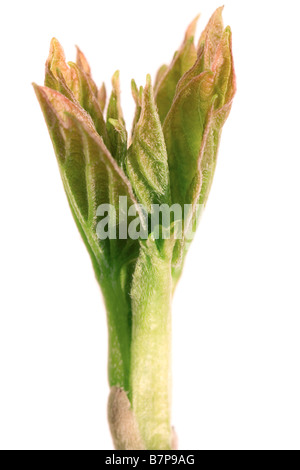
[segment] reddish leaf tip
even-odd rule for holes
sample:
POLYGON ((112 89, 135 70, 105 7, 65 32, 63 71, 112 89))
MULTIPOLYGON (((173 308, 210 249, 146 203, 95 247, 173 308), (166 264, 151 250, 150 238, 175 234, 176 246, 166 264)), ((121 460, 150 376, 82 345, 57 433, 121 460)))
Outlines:
POLYGON ((192 21, 189 25, 187 29, 185 34, 184 41, 185 42, 191 38, 194 37, 198 21, 200 17, 200 14, 198 14, 192 21))
POLYGON ((83 70, 87 75, 91 75, 91 70, 88 62, 85 56, 79 47, 76 45, 77 54, 76 57, 76 62, 77 66, 83 70))

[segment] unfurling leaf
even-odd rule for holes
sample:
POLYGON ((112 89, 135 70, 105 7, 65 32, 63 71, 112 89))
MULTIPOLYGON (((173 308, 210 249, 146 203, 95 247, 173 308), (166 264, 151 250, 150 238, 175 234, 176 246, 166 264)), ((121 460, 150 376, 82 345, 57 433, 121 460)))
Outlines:
POLYGON ((99 103, 102 113, 104 113, 104 109, 105 109, 107 95, 106 94, 106 88, 104 83, 103 82, 97 93, 97 95, 99 103))
POLYGON ((133 136, 135 129, 135 127, 139 120, 141 112, 142 104, 143 89, 142 85, 138 90, 138 88, 134 79, 132 79, 131 84, 131 89, 132 95, 136 105, 134 117, 132 125, 131 137, 133 136))
POLYGON ((105 84, 98 88, 93 79, 87 59, 78 47, 76 62, 66 62, 63 49, 56 39, 52 39, 46 66, 44 87, 33 85, 44 115, 55 151, 66 195, 77 226, 90 255, 97 279, 101 287, 107 312, 109 339, 109 354, 108 373, 111 390, 108 412, 112 434, 117 449, 175 450, 170 411, 171 300, 203 208, 206 204, 213 179, 222 127, 229 113, 236 89, 231 43, 231 30, 223 27, 221 7, 213 14, 195 47, 194 37, 198 16, 188 27, 182 45, 173 57, 171 64, 161 66, 157 73, 153 88, 148 74, 145 87, 138 87, 133 79, 131 85, 133 98, 136 106, 129 142, 120 100, 119 71, 113 75, 111 94, 107 104, 105 84))
POLYGON ((97 209, 100 204, 109 204, 118 205, 118 196, 126 196, 131 204, 138 206, 129 181, 108 150, 98 134, 90 117, 87 113, 59 93, 49 88, 35 85, 35 90, 44 114, 57 156, 63 182, 72 211, 83 232, 95 251, 95 255, 100 263, 105 260, 100 257, 109 254, 105 252, 107 243, 96 239, 95 233, 96 229, 97 209))
POLYGON ((204 69, 209 69, 210 68, 223 32, 224 28, 222 17, 223 7, 219 7, 213 14, 210 19, 206 27, 202 33, 199 40, 198 45, 198 52, 200 52, 203 47, 204 53, 204 69))
POLYGON ((151 212, 151 204, 164 203, 169 202, 169 179, 167 154, 161 125, 155 104, 152 85, 150 76, 148 74, 146 86, 143 91, 140 116, 135 128, 132 140, 132 144, 129 148, 126 160, 126 171, 129 177, 135 193, 139 201, 151 212))
POLYGON ((123 116, 120 99, 120 94, 119 71, 116 71, 112 78, 112 87, 113 87, 108 105, 107 114, 107 130, 109 138, 111 145, 111 149, 112 153, 115 157, 119 165, 123 166, 123 163, 126 155, 127 147, 127 133, 123 116))
POLYGON ((59 91, 63 94, 70 98, 70 91, 74 98, 78 100, 79 94, 79 81, 76 72, 69 68, 65 60, 65 55, 63 50, 60 44, 55 37, 51 41, 49 55, 45 65, 45 86, 59 91))
POLYGON ((171 193, 172 201, 183 205, 193 202, 188 199, 188 191, 198 171, 200 151, 202 141, 206 126, 208 113, 213 104, 213 72, 204 72, 193 79, 177 94, 163 127, 168 156, 170 176, 171 193))
POLYGON ((194 35, 198 17, 198 15, 189 26, 187 29, 183 42, 180 48, 175 54, 173 59, 169 67, 162 66, 159 70, 156 82, 155 91, 155 95, 159 116, 162 123, 163 123, 171 106, 174 97, 177 84, 182 75, 193 66, 197 56, 196 49, 194 43, 194 35))

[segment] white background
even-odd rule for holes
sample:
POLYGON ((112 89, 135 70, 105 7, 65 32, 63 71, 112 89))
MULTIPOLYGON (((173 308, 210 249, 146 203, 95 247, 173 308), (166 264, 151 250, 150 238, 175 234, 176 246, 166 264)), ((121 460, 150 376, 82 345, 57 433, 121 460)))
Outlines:
MULTIPOLYGON (((299 204, 300 200, 299 99, 299 1, 227 1, 223 20, 232 27, 238 90, 230 117, 224 128, 215 180, 205 214, 186 263, 184 274, 174 300, 174 384, 173 421, 179 435, 179 449, 300 449, 300 302, 299 295, 300 247, 299 204)), ((1 272, 0 321, 0 449, 111 449, 112 445, 106 420, 106 405, 108 390, 106 369, 107 337, 104 307, 88 256, 75 227, 66 201, 49 137, 30 82, 43 83, 44 64, 52 35, 64 45, 68 60, 74 60, 76 42, 82 48, 91 64, 95 81, 109 84, 111 75, 118 67, 121 71, 122 101, 126 119, 131 121, 133 108, 129 82, 133 76, 142 85, 148 72, 153 75, 161 64, 169 61, 182 39, 186 26, 198 12, 202 13, 198 34, 220 1, 102 1, 52 0, 46 3, 29 0, 6 2, 1 7, 1 146, 0 187, 1 221, 0 268, 1 272)))

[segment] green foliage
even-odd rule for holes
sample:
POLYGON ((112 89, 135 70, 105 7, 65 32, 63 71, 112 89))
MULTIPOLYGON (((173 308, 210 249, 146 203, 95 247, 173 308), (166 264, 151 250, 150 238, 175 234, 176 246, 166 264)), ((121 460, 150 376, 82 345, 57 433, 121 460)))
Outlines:
MULTIPOLYGON (((217 8, 203 32, 196 47, 193 41, 198 17, 188 27, 182 44, 169 65, 160 66, 153 88, 149 74, 145 86, 138 88, 133 79, 131 86, 136 109, 129 142, 121 106, 119 72, 113 74, 111 96, 106 104, 106 89, 104 84, 98 89, 92 77, 89 65, 83 53, 77 48, 76 63, 66 63, 63 50, 56 38, 52 40, 45 70, 45 86, 34 86, 52 140, 65 190, 75 221, 90 255, 106 303, 109 331, 109 382, 112 387, 119 387, 127 392, 140 433, 140 445, 148 449, 171 449, 170 400, 170 314, 172 294, 182 271, 185 256, 190 244, 188 231, 197 227, 198 204, 205 206, 213 180, 222 128, 229 113, 236 88, 229 27, 223 29, 222 8, 217 8), (177 240, 178 220, 170 219, 169 227, 159 226, 159 239, 155 238, 147 224, 153 211, 153 204, 178 204, 183 210, 186 203, 192 207, 182 220, 183 237, 177 240), (97 232, 98 223, 105 220, 105 215, 97 213, 100 204, 111 204, 116 210, 115 228, 117 237, 99 238, 97 232), (132 204, 140 218, 140 225, 144 235, 134 239, 121 236, 122 230, 126 233, 134 218, 133 213, 124 220, 119 215, 119 196, 127 196, 126 207, 121 207, 124 214, 132 204), (171 238, 165 239, 162 234, 168 228, 171 238)), ((114 397, 123 395, 115 392, 114 397)), ((119 422, 114 415, 114 423, 119 422)))
POLYGON ((169 181, 168 160, 161 123, 157 111, 150 77, 148 74, 147 82, 142 94, 140 116, 133 133, 132 142, 128 150, 126 160, 126 170, 136 195, 140 203, 144 205, 149 213, 151 210, 151 204, 160 204, 170 202, 169 195, 169 181))

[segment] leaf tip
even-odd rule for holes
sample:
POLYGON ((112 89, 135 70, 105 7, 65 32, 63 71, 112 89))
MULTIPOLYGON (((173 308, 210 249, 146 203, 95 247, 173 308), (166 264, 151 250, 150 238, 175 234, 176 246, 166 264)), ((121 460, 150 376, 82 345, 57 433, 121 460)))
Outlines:
POLYGON ((188 41, 190 38, 194 37, 198 21, 200 17, 200 14, 198 14, 192 21, 189 25, 185 33, 184 42, 188 41))
POLYGON ((132 79, 131 82, 131 89, 132 95, 134 99, 134 100, 137 104, 138 98, 139 93, 137 85, 134 79, 132 79))
POLYGON ((112 85, 114 89, 119 90, 120 82, 120 71, 118 70, 116 70, 113 75, 112 78, 111 83, 112 81, 112 85))
POLYGON ((146 76, 146 85, 147 87, 151 87, 151 82, 152 84, 151 80, 151 76, 152 75, 148 74, 146 76))
POLYGON ((40 101, 42 97, 44 94, 43 89, 45 88, 41 86, 36 84, 35 82, 32 82, 32 85, 35 93, 39 101, 40 101))
POLYGON ((50 42, 50 47, 49 54, 46 61, 46 68, 48 68, 57 79, 57 69, 61 69, 61 71, 65 72, 67 68, 67 66, 65 62, 65 54, 63 48, 58 40, 54 37, 53 37, 50 42))
POLYGON ((79 47, 76 45, 77 54, 76 55, 76 62, 77 66, 83 70, 87 75, 91 75, 91 70, 88 62, 85 56, 79 47))

